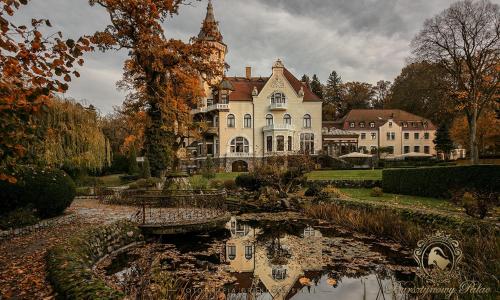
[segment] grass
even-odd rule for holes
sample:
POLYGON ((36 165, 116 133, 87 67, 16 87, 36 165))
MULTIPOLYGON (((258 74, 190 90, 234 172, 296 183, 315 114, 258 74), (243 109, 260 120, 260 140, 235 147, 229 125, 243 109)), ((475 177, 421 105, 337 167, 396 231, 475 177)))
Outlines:
POLYGON ((382 180, 382 169, 375 169, 373 170, 323 170, 313 171, 307 175, 309 180, 382 180))
POLYGON ((119 178, 125 174, 112 174, 114 175, 110 175, 99 177, 102 183, 102 186, 107 187, 119 186, 124 184, 127 183, 123 181, 119 178))
MULTIPOLYGON (((242 173, 238 172, 228 172, 226 173, 216 173, 215 176, 216 177, 211 180, 220 180, 222 181, 230 179, 234 179, 240 174, 242 173)), ((194 175, 194 177, 200 177, 203 175, 194 175)))
POLYGON ((384 193, 383 196, 377 197, 373 197, 370 195, 371 189, 359 188, 343 188, 339 189, 348 196, 355 199, 377 202, 388 204, 394 204, 407 206, 411 207, 433 209, 443 210, 450 211, 457 211, 462 210, 445 199, 443 199, 405 195, 401 195, 388 193, 384 193))

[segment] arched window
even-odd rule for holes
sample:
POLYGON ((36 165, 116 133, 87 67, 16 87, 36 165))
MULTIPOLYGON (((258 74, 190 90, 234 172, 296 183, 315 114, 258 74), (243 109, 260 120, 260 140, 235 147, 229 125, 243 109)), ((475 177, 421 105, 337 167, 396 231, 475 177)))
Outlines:
POLYGON ((311 128, 311 116, 309 114, 305 114, 307 115, 304 115, 303 122, 303 127, 306 128, 311 128))
POLYGON ((235 116, 233 114, 229 114, 227 118, 227 127, 234 128, 235 126, 235 116))
POLYGON ((251 128, 252 126, 252 119, 250 114, 245 114, 244 119, 244 128, 251 128))
POLYGON ((284 124, 289 125, 293 124, 292 123, 292 120, 290 115, 289 114, 285 114, 283 118, 284 120, 284 124))
POLYGON ((285 94, 284 94, 280 92, 275 92, 271 97, 271 102, 272 104, 281 103, 286 103, 286 99, 285 94))
POLYGON ((314 154, 314 134, 312 133, 302 133, 300 136, 300 148, 301 152, 308 154, 314 154))
POLYGON ((247 139, 243 137, 236 137, 231 141, 230 148, 230 152, 235 153, 249 153, 249 143, 247 139))
POLYGON ((273 125, 273 116, 271 114, 267 114, 266 117, 266 125, 269 126, 273 125))

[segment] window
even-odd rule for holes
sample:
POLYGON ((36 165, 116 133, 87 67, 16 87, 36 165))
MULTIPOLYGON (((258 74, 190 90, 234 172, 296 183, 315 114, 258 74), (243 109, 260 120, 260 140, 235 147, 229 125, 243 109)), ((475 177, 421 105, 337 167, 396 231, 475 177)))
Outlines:
POLYGON ((389 122, 389 127, 391 128, 393 124, 392 122, 389 122))
POLYGON ((230 260, 234 260, 236 257, 236 246, 231 244, 230 243, 227 247, 227 252, 229 261, 230 260))
POLYGON ((292 151, 293 141, 292 143, 293 139, 292 141, 292 136, 288 136, 288 151, 292 151))
POLYGON ((424 135, 424 139, 428 140, 430 136, 428 132, 425 132, 424 135))
POLYGON ((387 132, 387 140, 395 140, 395 132, 387 132))
POLYGON ((219 125, 219 119, 218 115, 215 115, 213 119, 213 121, 214 127, 218 127, 219 125))
POLYGON ((244 127, 247 128, 251 128, 252 126, 252 119, 250 114, 245 114, 244 119, 244 127))
POLYGON ((227 118, 227 127, 234 128, 235 126, 235 116, 233 114, 229 114, 227 118))
POLYGON ((266 115, 266 125, 269 126, 273 125, 273 116, 271 114, 267 114, 269 115, 266 115))
POLYGON ((414 146, 414 152, 419 153, 420 151, 420 146, 414 146))
POLYGON ((426 128, 428 127, 428 122, 423 122, 423 127, 426 128))
POLYGON ((370 128, 375 128, 375 123, 374 122, 370 122, 370 128))
POLYGON ((350 128, 354 128, 355 127, 355 123, 353 122, 350 123, 350 128))
POLYGON ((274 266, 272 270, 272 275, 273 279, 278 280, 284 280, 286 277, 286 269, 280 266, 274 266))
POLYGON ((408 127, 408 123, 407 122, 403 122, 403 127, 406 127, 404 128, 408 127))
POLYGON ((360 122, 359 124, 360 128, 364 128, 365 126, 365 122, 360 122))
POLYGON ((277 143, 276 142, 277 146, 277 151, 284 151, 285 147, 284 140, 284 136, 280 136, 282 135, 276 137, 277 143))
POLYGON ((419 138, 419 133, 414 133, 414 139, 418 140, 419 138))
POLYGON ((228 95, 226 94, 222 94, 221 97, 221 104, 227 104, 228 102, 228 95))
POLYGON ((390 154, 394 154, 394 146, 389 146, 387 147, 388 149, 390 154))
POLYGON ((289 114, 285 114, 284 117, 284 124, 289 125, 293 124, 292 123, 292 120, 290 115, 289 114))
POLYGON ((267 152, 271 152, 273 151, 273 147, 272 136, 267 136, 266 139, 266 146, 267 152))
POLYGON ((405 132, 407 133, 404 133, 404 139, 409 139, 409 133, 405 132))
POLYGON ((424 146, 424 152, 425 154, 429 154, 430 152, 430 147, 428 146, 424 146))
POLYGON ((366 133, 361 133, 361 135, 360 135, 362 140, 365 140, 366 138, 366 133))
POLYGON ((376 133, 371 133, 371 138, 372 140, 376 140, 376 133))
POLYGON ((307 115, 304 115, 303 122, 303 127, 306 128, 311 128, 311 116, 309 114, 305 114, 307 115))
POLYGON ((409 153, 410 151, 410 146, 404 146, 404 153, 409 153))
POLYGON ((247 139, 243 137, 237 137, 232 140, 230 146, 230 151, 233 153, 248 153, 249 151, 249 143, 247 139))
POLYGON ((246 245, 245 248, 245 258, 248 260, 252 258, 253 254, 253 246, 251 245, 246 245))
POLYGON ((301 152, 310 154, 314 154, 314 134, 312 133, 302 133, 300 136, 300 148, 301 152))
POLYGON ((306 237, 314 237, 315 235, 315 229, 313 227, 309 226, 308 226, 304 229, 303 236, 306 237))
POLYGON ((271 103, 274 104, 282 104, 286 103, 286 98, 284 94, 279 92, 275 92, 271 97, 271 103))

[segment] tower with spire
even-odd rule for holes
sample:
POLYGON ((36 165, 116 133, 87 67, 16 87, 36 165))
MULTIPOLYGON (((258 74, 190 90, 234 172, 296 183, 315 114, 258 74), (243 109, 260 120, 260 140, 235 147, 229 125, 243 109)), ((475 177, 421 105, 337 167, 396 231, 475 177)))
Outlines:
POLYGON ((218 28, 218 23, 215 18, 214 13, 213 5, 211 0, 209 0, 208 3, 206 16, 203 22, 202 21, 202 26, 198 35, 198 40, 208 44, 213 50, 211 57, 211 59, 220 63, 224 65, 225 61, 225 57, 228 51, 227 46, 223 41, 223 37, 218 28))

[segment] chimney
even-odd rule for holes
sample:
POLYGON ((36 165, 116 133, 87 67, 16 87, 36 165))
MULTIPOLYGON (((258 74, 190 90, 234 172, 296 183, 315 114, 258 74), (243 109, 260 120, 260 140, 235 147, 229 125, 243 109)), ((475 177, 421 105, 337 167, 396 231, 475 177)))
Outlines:
POLYGON ((251 67, 247 66, 246 69, 246 78, 249 79, 251 78, 252 74, 251 67))

